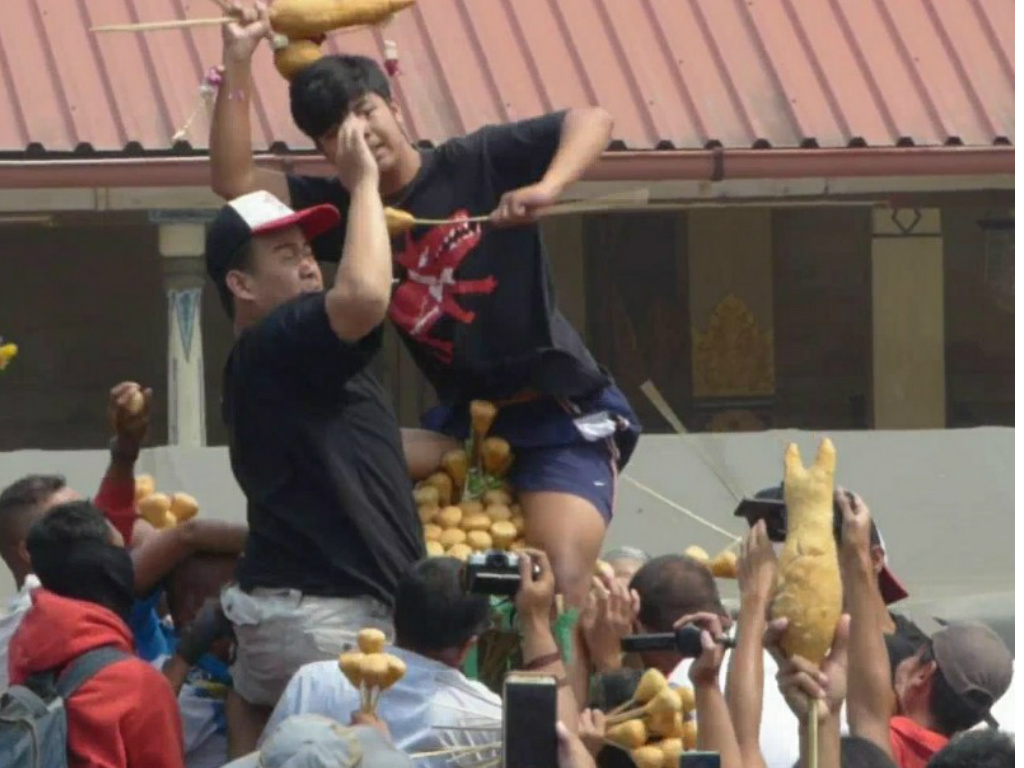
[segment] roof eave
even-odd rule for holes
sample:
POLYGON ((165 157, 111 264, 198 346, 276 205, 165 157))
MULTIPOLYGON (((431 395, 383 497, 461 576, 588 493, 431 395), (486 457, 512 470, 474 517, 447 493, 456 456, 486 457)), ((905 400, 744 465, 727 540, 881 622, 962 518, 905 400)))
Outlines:
MULTIPOLYGON (((1008 145, 985 147, 944 147, 799 149, 743 149, 610 151, 584 176, 587 181, 720 181, 728 179, 766 179, 1012 175, 1014 171, 1014 146, 1008 145)), ((192 187, 209 185, 210 178, 208 156, 175 157, 106 158, 0 161, 0 189, 155 187, 192 187)), ((332 170, 322 157, 311 155, 262 155, 257 158, 261 166, 312 175, 327 175, 332 170)))

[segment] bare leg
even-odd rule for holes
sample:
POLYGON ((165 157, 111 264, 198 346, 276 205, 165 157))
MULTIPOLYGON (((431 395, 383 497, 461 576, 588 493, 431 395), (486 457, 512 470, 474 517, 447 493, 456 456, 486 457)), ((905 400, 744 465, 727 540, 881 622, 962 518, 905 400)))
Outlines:
POLYGON ((527 544, 545 550, 551 560, 558 591, 564 596, 567 607, 580 608, 589 590, 596 562, 602 547, 606 530, 604 519, 596 507, 581 497, 561 492, 521 492, 518 497, 525 518, 527 544))
POLYGON ((228 693, 225 703, 225 713, 228 735, 228 759, 234 760, 255 751, 259 740, 272 712, 272 708, 251 704, 231 689, 228 693))
POLYGON ((443 456, 447 451, 462 447, 457 441, 442 434, 422 429, 408 429, 401 429, 403 448, 411 477, 415 480, 421 480, 438 470, 443 456))

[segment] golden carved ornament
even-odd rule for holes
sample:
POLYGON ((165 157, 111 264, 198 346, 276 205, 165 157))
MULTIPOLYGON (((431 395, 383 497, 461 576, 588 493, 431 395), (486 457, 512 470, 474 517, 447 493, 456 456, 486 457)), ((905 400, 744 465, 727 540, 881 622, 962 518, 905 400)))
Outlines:
POLYGON ((749 308, 743 300, 731 294, 720 301, 709 318, 706 330, 692 329, 693 395, 697 398, 760 396, 773 396, 775 389, 773 332, 760 330, 749 308))

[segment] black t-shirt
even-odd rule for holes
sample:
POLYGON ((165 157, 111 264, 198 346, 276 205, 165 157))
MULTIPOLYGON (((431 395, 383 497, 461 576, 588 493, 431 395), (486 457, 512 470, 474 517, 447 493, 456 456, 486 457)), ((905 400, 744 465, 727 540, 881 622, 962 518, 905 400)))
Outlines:
MULTIPOLYGON (((398 281, 390 306, 390 318, 443 403, 460 404, 475 398, 501 399, 527 390, 562 398, 576 398, 596 392, 611 382, 597 365, 575 330, 557 308, 548 262, 537 225, 498 230, 486 224, 457 223, 460 217, 491 214, 505 192, 538 182, 546 171, 559 145, 564 113, 556 113, 516 123, 486 127, 465 137, 454 139, 421 154, 422 166, 414 181, 386 203, 421 218, 452 220, 452 224, 417 227, 392 241, 398 281)), ((347 211, 347 194, 335 178, 289 176, 292 205, 297 209, 327 202, 347 211)), ((340 258, 343 233, 338 230, 314 243, 318 259, 333 262, 340 258)))
POLYGON ((322 292, 303 296, 280 307, 238 338, 226 364, 223 410, 230 437, 230 455, 234 473, 248 500, 249 537, 238 575, 241 588, 290 588, 314 595, 347 597, 370 596, 391 604, 398 580, 424 553, 420 523, 414 505, 398 424, 381 387, 366 367, 380 347, 382 326, 356 344, 342 343, 331 329, 322 292))

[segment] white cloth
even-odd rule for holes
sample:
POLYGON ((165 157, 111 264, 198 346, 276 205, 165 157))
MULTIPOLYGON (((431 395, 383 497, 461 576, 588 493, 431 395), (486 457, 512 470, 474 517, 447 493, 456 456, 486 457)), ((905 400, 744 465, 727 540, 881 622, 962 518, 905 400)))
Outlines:
MULTIPOLYGON (((183 728, 185 763, 186 768, 220 768, 228 762, 227 726, 224 710, 224 698, 228 690, 197 680, 194 674, 182 687, 178 697, 179 709, 183 728)), ((156 669, 161 670, 168 656, 160 656, 151 663, 156 669)))
MULTIPOLYGON (((800 759, 799 724, 786 703, 776 683, 777 665, 769 653, 765 652, 763 656, 764 686, 760 736, 761 752, 768 768, 792 768, 800 759)), ((684 659, 673 671, 669 677, 670 685, 690 687, 689 672, 694 659, 684 659)), ((720 672, 720 684, 724 693, 731 652, 727 651, 720 672)), ((848 734, 845 705, 840 714, 841 734, 848 734)))
POLYGON ((4 691, 9 687, 8 660, 9 645, 23 618, 32 605, 31 592, 42 585, 34 574, 29 574, 19 592, 9 601, 7 611, 0 619, 0 692, 4 691))
MULTIPOLYGON (((396 746, 408 753, 433 751, 466 744, 485 744, 501 740, 502 703, 499 697, 479 682, 471 681, 458 670, 403 649, 389 647, 388 652, 402 659, 407 667, 406 676, 380 696, 377 712, 389 728, 396 746), (473 730, 445 730, 446 726, 470 726, 473 730)), ((293 676, 266 726, 261 742, 284 719, 295 714, 316 713, 344 723, 350 722, 353 713, 360 709, 360 692, 343 676, 335 660, 306 664, 293 676)), ((452 758, 441 757, 417 760, 417 767, 449 765, 452 758)), ((473 757, 472 762, 498 756, 493 750, 473 757)))

